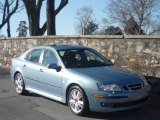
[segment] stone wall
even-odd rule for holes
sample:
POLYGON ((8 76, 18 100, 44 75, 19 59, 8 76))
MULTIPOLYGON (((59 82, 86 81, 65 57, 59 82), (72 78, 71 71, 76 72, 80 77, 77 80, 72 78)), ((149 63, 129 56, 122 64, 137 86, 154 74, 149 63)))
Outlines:
POLYGON ((0 42, 0 66, 7 67, 9 67, 11 63, 11 59, 14 55, 18 55, 22 54, 26 50, 35 46, 43 45, 60 44, 64 44, 83 45, 88 46, 97 50, 101 53, 107 58, 111 59, 112 62, 119 66, 133 70, 139 73, 142 73, 149 76, 155 76, 160 77, 160 36, 44 36, 42 37, 35 37, 17 38, 1 39, 0 42))

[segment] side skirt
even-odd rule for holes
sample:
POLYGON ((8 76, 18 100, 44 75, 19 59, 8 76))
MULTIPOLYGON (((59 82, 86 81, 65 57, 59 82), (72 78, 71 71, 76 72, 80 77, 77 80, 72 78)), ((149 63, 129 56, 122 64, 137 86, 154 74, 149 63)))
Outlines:
POLYGON ((32 88, 26 88, 26 90, 32 92, 43 96, 49 98, 60 102, 65 103, 65 101, 61 98, 50 94, 36 89, 32 88))

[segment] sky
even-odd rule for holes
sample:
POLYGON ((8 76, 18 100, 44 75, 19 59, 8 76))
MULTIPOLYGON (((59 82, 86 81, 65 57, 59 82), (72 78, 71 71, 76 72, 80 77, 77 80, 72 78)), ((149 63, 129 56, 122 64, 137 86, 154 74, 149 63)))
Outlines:
MULTIPOLYGON (((75 35, 76 33, 75 29, 75 25, 76 19, 75 20, 76 14, 76 10, 85 6, 88 6, 92 8, 94 12, 94 18, 96 18, 96 21, 100 21, 99 22, 107 15, 104 12, 104 7, 106 6, 106 2, 110 1, 108 0, 69 0, 69 2, 65 8, 63 8, 61 12, 57 15, 56 20, 56 25, 57 35, 75 35)), ((12 37, 14 37, 18 36, 18 32, 16 32, 20 21, 24 21, 24 19, 27 23, 28 26, 28 19, 26 14, 26 10, 25 9, 19 13, 14 14, 11 18, 11 33, 12 37)), ((45 9, 46 11, 45 4, 44 4, 42 8, 41 15, 41 26, 46 20, 46 16, 45 9)), ((0 34, 6 35, 6 27, 4 27, 0 32, 0 34)), ((57 4, 57 7, 60 1, 61 0, 56 0, 57 4)), ((29 35, 29 32, 28 33, 29 35)))

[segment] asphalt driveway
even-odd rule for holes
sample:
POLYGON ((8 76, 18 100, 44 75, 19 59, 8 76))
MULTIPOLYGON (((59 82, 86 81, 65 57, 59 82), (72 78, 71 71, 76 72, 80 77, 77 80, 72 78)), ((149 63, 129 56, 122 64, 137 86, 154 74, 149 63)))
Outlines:
POLYGON ((0 120, 95 120, 93 119, 100 120, 143 120, 159 120, 160 118, 160 97, 155 93, 152 97, 151 101, 146 105, 142 107, 137 109, 118 112, 110 113, 91 113, 85 117, 80 117, 72 114, 68 107, 67 106, 57 102, 38 95, 31 93, 28 94, 24 96, 17 95, 12 81, 11 82, 8 70, 0 69, 0 120))

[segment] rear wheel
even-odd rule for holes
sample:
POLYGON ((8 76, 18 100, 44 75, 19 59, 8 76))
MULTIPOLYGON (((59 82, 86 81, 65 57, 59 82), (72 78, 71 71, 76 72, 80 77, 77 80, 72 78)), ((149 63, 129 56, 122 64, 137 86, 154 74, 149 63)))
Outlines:
POLYGON ((16 92, 21 95, 25 93, 25 87, 23 78, 21 74, 19 73, 18 72, 15 76, 15 80, 14 80, 16 88, 16 92))
POLYGON ((82 89, 78 86, 74 86, 70 88, 69 93, 68 100, 68 104, 72 112, 77 115, 85 115, 88 111, 88 101, 86 96, 82 89))

